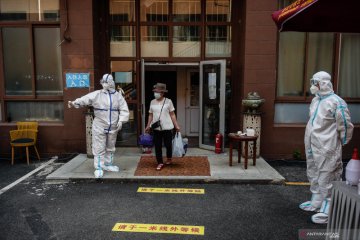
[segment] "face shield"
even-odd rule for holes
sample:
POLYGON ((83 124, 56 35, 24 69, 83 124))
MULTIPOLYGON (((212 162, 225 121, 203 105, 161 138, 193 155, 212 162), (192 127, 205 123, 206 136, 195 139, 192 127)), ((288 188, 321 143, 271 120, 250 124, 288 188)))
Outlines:
POLYGON ((311 79, 310 80, 311 87, 310 88, 310 92, 313 94, 315 94, 319 92, 320 91, 322 95, 329 93, 332 91, 331 76, 330 74, 324 71, 320 71, 320 72, 315 73, 311 79))
POLYGON ((315 85, 320 82, 325 81, 331 81, 331 75, 324 71, 320 71, 320 72, 315 73, 311 79, 310 78, 311 84, 311 85, 315 85))
POLYGON ((111 89, 115 89, 115 84, 113 78, 111 74, 104 74, 101 80, 100 79, 100 83, 103 87, 103 89, 107 90, 111 89))
POLYGON ((310 84, 312 85, 316 85, 320 82, 320 78, 315 77, 314 79, 314 77, 310 79, 310 84))

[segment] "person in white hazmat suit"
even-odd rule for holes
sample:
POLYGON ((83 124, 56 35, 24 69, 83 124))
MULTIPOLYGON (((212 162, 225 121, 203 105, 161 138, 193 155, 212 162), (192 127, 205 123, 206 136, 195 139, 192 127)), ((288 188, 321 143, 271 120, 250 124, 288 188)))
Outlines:
POLYGON ((311 200, 303 203, 299 206, 302 210, 318 212, 311 217, 312 221, 315 223, 323 224, 327 223, 331 198, 331 190, 332 186, 331 182, 341 180, 342 170, 343 172, 342 161, 342 146, 346 144, 351 140, 353 132, 353 125, 351 122, 350 113, 344 100, 334 93, 330 74, 321 71, 314 74, 311 80, 310 92, 316 96, 312 100, 309 114, 310 118, 307 124, 304 137, 307 165, 307 176, 310 183, 310 190, 312 194, 311 200))
POLYGON ((95 119, 94 117, 92 128, 92 150, 94 157, 94 164, 95 170, 94 174, 96 178, 102 178, 104 171, 118 172, 119 168, 113 164, 113 160, 115 149, 115 145, 118 131, 122 129, 122 124, 128 121, 129 117, 129 110, 126 102, 121 93, 117 92, 115 89, 115 84, 111 74, 104 74, 100 82, 103 88, 103 89, 92 92, 73 101, 68 101, 68 108, 74 107, 77 108, 87 106, 93 106, 95 119))

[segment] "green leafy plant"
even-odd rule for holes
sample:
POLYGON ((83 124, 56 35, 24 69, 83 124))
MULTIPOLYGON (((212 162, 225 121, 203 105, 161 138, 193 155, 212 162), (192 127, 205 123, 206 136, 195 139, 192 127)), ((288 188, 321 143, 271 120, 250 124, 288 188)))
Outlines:
POLYGON ((293 152, 293 158, 296 160, 301 160, 301 151, 299 149, 295 149, 293 152))

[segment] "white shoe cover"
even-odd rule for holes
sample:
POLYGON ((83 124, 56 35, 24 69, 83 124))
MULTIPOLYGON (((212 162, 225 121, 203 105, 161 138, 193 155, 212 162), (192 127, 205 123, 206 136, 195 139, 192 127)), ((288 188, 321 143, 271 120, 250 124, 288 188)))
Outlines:
POLYGON ((321 206, 323 201, 323 197, 318 193, 313 193, 310 201, 307 201, 299 205, 299 208, 305 211, 308 211, 319 212, 321 206))
POLYGON ((102 169, 104 169, 106 171, 115 172, 119 172, 119 167, 112 165, 105 166, 107 165, 103 166, 102 169))
POLYGON ((322 203, 319 213, 315 214, 311 217, 312 222, 319 224, 327 224, 328 222, 328 217, 330 206, 331 200, 330 198, 326 198, 322 203))
POLYGON ((307 201, 299 205, 299 208, 305 211, 316 212, 320 211, 319 210, 319 208, 316 208, 312 206, 311 201, 307 201))
POLYGON ((95 178, 102 178, 103 176, 103 172, 104 174, 103 170, 99 169, 98 169, 94 171, 94 174, 95 178))
POLYGON ((318 214, 314 214, 311 218, 312 222, 318 224, 327 224, 328 222, 328 214, 324 213, 316 213, 318 214))

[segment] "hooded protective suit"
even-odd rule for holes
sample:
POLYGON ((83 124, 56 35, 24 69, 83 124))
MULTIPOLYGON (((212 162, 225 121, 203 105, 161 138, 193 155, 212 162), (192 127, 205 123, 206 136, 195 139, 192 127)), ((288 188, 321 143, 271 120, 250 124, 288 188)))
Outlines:
MULTIPOLYGON (((351 140, 353 131, 353 125, 350 118, 350 113, 344 100, 334 93, 331 81, 331 76, 327 73, 322 71, 313 75, 311 82, 312 86, 311 89, 315 94, 310 106, 310 118, 307 124, 304 138, 307 163, 307 174, 310 184, 310 190, 312 193, 312 197, 311 201, 306 202, 300 205, 300 208, 307 211, 322 211, 321 214, 325 214, 326 222, 329 207, 330 195, 332 186, 331 182, 341 179, 342 169, 342 146, 346 144, 351 140)), ((315 214, 311 219, 317 223, 323 223, 318 219, 314 219, 315 214)))
POLYGON ((70 100, 68 106, 77 108, 85 106, 92 106, 94 109, 94 116, 95 116, 92 127, 92 149, 94 157, 95 177, 98 178, 103 176, 103 170, 110 171, 119 171, 118 167, 113 165, 113 157, 115 150, 115 145, 118 131, 121 129, 123 123, 128 121, 129 117, 129 110, 126 102, 121 93, 115 91, 115 84, 112 75, 105 73, 100 81, 104 89, 92 92, 72 102, 70 100))

